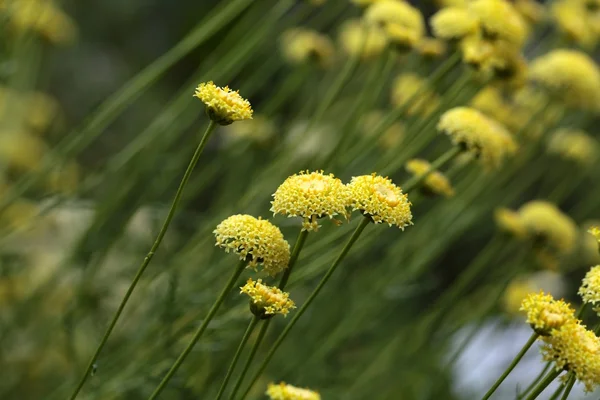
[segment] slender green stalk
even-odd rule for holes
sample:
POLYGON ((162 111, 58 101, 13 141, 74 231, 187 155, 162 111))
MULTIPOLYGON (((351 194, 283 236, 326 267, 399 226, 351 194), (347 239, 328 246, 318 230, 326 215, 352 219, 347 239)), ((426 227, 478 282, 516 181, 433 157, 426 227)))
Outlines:
POLYGON ((561 383, 551 396, 550 396, 548 400, 558 400, 559 396, 561 396, 561 393, 562 395, 565 388, 565 383, 561 383))
MULTIPOLYGON (((229 400, 233 399, 237 393, 244 379, 266 333, 269 327, 271 319, 267 319, 262 325, 257 338, 253 346, 240 374, 230 395, 229 400)), ((286 286, 294 266, 304 245, 309 231, 302 230, 298 236, 290 257, 290 261, 287 268, 284 272, 278 286, 280 290, 284 290, 286 286)))
POLYGON ((73 393, 70 397, 70 400, 74 400, 85 383, 93 368, 102 350, 108 339, 137 284, 159 247, 164 237, 173 218, 184 189, 212 133, 216 127, 216 123, 211 121, 208 126, 186 170, 173 200, 171 207, 154 243, 144 259, 120 304, 111 321, 102 339, 90 361, 78 385, 73 393))
POLYGON ((548 374, 545 378, 536 385, 532 391, 525 400, 533 400, 537 398, 550 384, 562 371, 560 370, 554 370, 548 374))
MULTIPOLYGON (((568 397, 576 381, 574 374, 570 374, 572 375, 570 376, 564 392, 561 398, 561 400, 567 400, 568 397)), ((564 384, 560 385, 563 386, 564 386, 564 384)))
POLYGON ((546 363, 546 364, 542 370, 531 383, 523 392, 519 394, 518 399, 523 399, 538 383, 546 374, 551 367, 552 366, 552 362, 550 361, 546 363))
POLYGON ((220 400, 222 396, 231 377, 236 365, 239 358, 244 348, 256 325, 260 320, 257 316, 253 316, 242 338, 234 356, 231 362, 225 377, 222 383, 218 393, 215 400, 220 400))
POLYGON ((314 300, 330 278, 360 236, 364 229, 372 220, 364 216, 360 223, 336 259, 301 308, 297 311, 292 319, 284 329, 273 345, 260 366, 251 379, 250 383, 240 400, 244 400, 249 393, 257 379, 264 370, 278 349, 296 323, 314 300))
POLYGON ((430 168, 423 174, 414 176, 405 183, 402 187, 403 191, 407 192, 412 190, 419 185, 434 171, 454 158, 461 153, 462 149, 458 146, 454 146, 448 150, 435 160, 431 164, 430 168))
POLYGON ((535 342, 539 336, 537 333, 533 333, 527 342, 508 367, 500 377, 488 391, 483 397, 482 400, 488 400, 496 390, 506 378, 515 367, 525 354, 535 342))
POLYGON ((228 294, 243 271, 246 265, 246 260, 241 260, 238 265, 216 300, 213 304, 209 312, 185 349, 181 352, 179 356, 160 383, 148 399, 151 400, 156 399, 161 392, 165 389, 170 380, 187 357, 206 329, 228 294))

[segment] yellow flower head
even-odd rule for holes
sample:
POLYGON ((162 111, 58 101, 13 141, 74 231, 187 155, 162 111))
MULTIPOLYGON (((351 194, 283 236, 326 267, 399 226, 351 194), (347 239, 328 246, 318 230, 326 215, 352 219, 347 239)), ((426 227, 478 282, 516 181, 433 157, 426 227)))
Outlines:
POLYGON ((268 385, 267 394, 271 400, 320 400, 321 398, 320 394, 314 391, 307 389, 295 387, 282 382, 278 384, 272 383, 268 385))
POLYGON ((551 136, 547 144, 548 152, 559 155, 559 156, 583 165, 591 165, 597 160, 600 151, 600 147, 596 139, 592 137, 582 130, 572 129, 566 129, 562 128, 555 131, 551 136))
POLYGON ((294 302, 289 298, 289 294, 278 289, 280 288, 268 286, 262 283, 261 278, 256 281, 249 278, 247 282, 241 289, 241 293, 247 294, 251 300, 251 312, 262 319, 267 319, 279 314, 286 316, 290 310, 296 308, 294 302))
POLYGON ((445 42, 439 39, 434 38, 430 37, 423 37, 417 45, 417 50, 421 56, 425 58, 436 59, 441 57, 445 55, 447 50, 445 42))
POLYGON ((371 59, 376 57, 381 54, 388 44, 388 40, 386 35, 381 28, 368 24, 361 20, 349 20, 341 26, 339 34, 339 40, 344 51, 351 56, 358 56, 364 59, 371 59))
POLYGON ((233 215, 221 222, 214 231, 217 246, 224 248, 226 252, 233 252, 239 255, 240 259, 248 261, 248 267, 256 268, 258 264, 262 264, 263 270, 273 277, 287 267, 290 256, 290 247, 279 229, 268 221, 248 215, 233 215))
POLYGON ((538 2, 534 0, 517 0, 513 3, 516 10, 522 17, 525 21, 532 25, 534 25, 542 22, 547 19, 547 14, 546 9, 543 4, 538 2))
POLYGON ((476 0, 468 3, 468 10, 478 19, 483 37, 492 40, 501 40, 512 44, 520 48, 524 44, 527 33, 527 27, 522 17, 515 9, 510 2, 503 0, 476 0))
POLYGON ((475 109, 467 107, 456 107, 445 112, 441 117, 437 126, 438 130, 447 134, 455 145, 463 146, 469 152, 480 159, 483 164, 488 168, 495 168, 499 167, 506 156, 512 154, 516 149, 516 144, 506 129, 498 122, 484 115, 475 109))
POLYGON ((549 246, 561 254, 567 254, 573 249, 576 243, 577 233, 577 227, 570 217, 564 214, 554 205, 548 202, 536 200, 528 202, 519 209, 519 214, 521 219, 527 228, 530 235, 544 244, 549 246))
POLYGON ((586 392, 592 392, 600 383, 600 340, 593 331, 588 330, 582 325, 576 322, 572 322, 564 325, 559 329, 554 330, 551 336, 543 339, 546 343, 542 348, 542 352, 545 360, 554 362, 557 370, 563 369, 574 373, 577 380, 584 384, 586 392))
POLYGON ((401 188, 393 184, 390 179, 379 176, 374 173, 373 174, 354 177, 348 185, 350 192, 350 204, 353 210, 358 210, 366 216, 370 217, 374 223, 386 223, 390 226, 395 225, 402 229, 412 224, 411 204, 408 200, 406 194, 403 194, 401 188))
MULTIPOLYGON (((454 196, 455 192, 449 180, 445 175, 438 171, 434 170, 428 174, 424 181, 424 188, 434 194, 441 195, 448 198, 454 196)), ((406 162, 406 170, 416 176, 421 176, 431 169, 431 165, 428 161, 421 159, 412 159, 406 162)))
POLYGON ((478 19, 466 9, 457 7, 449 7, 439 11, 432 17, 431 22, 432 29, 436 37, 447 40, 454 39, 461 39, 467 36, 475 34, 478 29, 478 19))
POLYGON ((527 323, 531 325, 535 332, 542 336, 546 336, 553 335, 553 331, 568 323, 571 323, 575 321, 574 311, 570 306, 562 300, 556 300, 550 295, 541 291, 538 293, 530 293, 523 299, 520 310, 525 312, 527 317, 527 323))
POLYGON ((581 297, 584 303, 588 303, 596 306, 600 301, 600 264, 591 268, 586 274, 579 289, 578 293, 581 297))
POLYGON ((600 227, 598 226, 593 226, 589 228, 587 232, 594 236, 594 237, 598 242, 599 246, 600 244, 600 227))
POLYGON ((202 101, 206 106, 207 112, 211 120, 221 125, 228 125, 236 121, 241 120, 252 119, 253 110, 248 100, 241 97, 237 91, 233 91, 227 87, 222 88, 217 86, 211 81, 207 83, 202 83, 197 87, 194 95, 202 101))
POLYGON ((502 94, 498 88, 494 86, 488 85, 479 91, 471 101, 470 106, 485 114, 487 116, 493 118, 502 123, 506 123, 510 121, 513 116, 513 110, 509 103, 504 98, 502 94))
POLYGON ((404 107, 408 104, 407 114, 412 115, 421 114, 428 115, 436 110, 440 102, 439 95, 430 88, 427 80, 413 73, 403 73, 394 80, 391 93, 391 101, 393 105, 399 108, 404 107))
POLYGON ((510 282, 504 292, 502 300, 503 308, 508 314, 515 315, 519 314, 523 300, 531 293, 535 290, 534 286, 530 280, 516 279, 510 282))
POLYGON ((300 64, 311 61, 314 61, 323 68, 327 68, 332 66, 334 61, 335 51, 333 43, 327 36, 311 30, 298 28, 294 28, 284 32, 281 43, 282 45, 282 52, 285 58, 291 63, 296 64, 300 64))
POLYGON ((391 42, 399 45, 403 47, 412 48, 421 38, 425 30, 425 25, 423 17, 419 10, 404 2, 393 0, 383 0, 375 3, 368 7, 363 17, 367 23, 383 28, 391 42))
POLYGON ((309 173, 304 171, 299 174, 289 177, 281 184, 273 195, 271 211, 275 214, 283 214, 292 217, 302 217, 304 220, 302 229, 308 231, 317 231, 319 227, 317 218, 329 217, 331 219, 337 215, 346 216, 349 199, 349 192, 346 186, 332 174, 326 175, 321 171, 309 173))
POLYGON ((511 210, 506 208, 497 208, 494 212, 494 219, 497 226, 500 230, 511 235, 519 239, 523 239, 527 237, 528 233, 527 228, 517 212, 511 210))
POLYGON ((559 30, 566 39, 580 46, 590 50, 594 48, 600 39, 600 29, 596 27, 600 22, 600 14, 596 13, 591 13, 587 10, 585 1, 578 0, 574 1, 562 1, 553 2, 551 6, 551 14, 559 30))
POLYGON ((551 92, 555 93, 569 106, 592 110, 598 110, 600 102, 600 70, 594 61, 586 54, 580 51, 560 49, 550 52, 533 60, 530 64, 529 73, 529 78, 534 82, 541 85, 551 92))

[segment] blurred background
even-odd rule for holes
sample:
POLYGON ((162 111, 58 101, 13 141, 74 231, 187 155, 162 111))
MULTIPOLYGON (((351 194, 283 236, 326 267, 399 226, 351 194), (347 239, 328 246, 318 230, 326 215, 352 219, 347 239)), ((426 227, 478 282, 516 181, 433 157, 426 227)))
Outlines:
MULTIPOLYGON (((403 230, 371 225, 312 307, 307 311, 248 397, 262 400, 267 383, 280 380, 319 391, 324 399, 480 399, 532 333, 518 309, 524 294, 542 289, 580 306, 577 290, 586 271, 600 262, 597 241, 585 230, 600 222, 599 151, 600 102, 579 92, 552 93, 550 108, 531 91, 540 85, 528 78, 527 63, 557 48, 570 48, 599 59, 600 2, 560 0, 545 4, 524 0, 509 2, 526 25, 526 38, 517 50, 519 71, 485 64, 498 55, 432 36, 431 17, 444 8, 468 9, 468 1, 412 2, 424 20, 419 34, 383 38, 363 22, 369 1, 208 0, 171 2, 157 0, 101 1, 0 0, 0 339, 0 399, 63 399, 69 397, 161 224, 183 173, 208 121, 202 102, 192 96, 197 85, 208 80, 233 88, 252 103, 255 119, 217 128, 192 177, 168 234, 127 306, 79 399, 146 399, 193 334, 237 261, 214 246, 213 229, 226 216, 245 213, 270 219, 293 245, 302 221, 271 215, 271 195, 285 178, 304 169, 330 171, 347 183, 352 176, 379 172, 400 185, 415 174, 404 167, 411 158, 434 160, 453 145, 436 127, 442 113, 454 107, 469 105, 510 129, 518 149, 490 169, 466 153, 440 169, 451 180, 451 194, 427 187, 410 194, 414 225, 403 230), (519 230, 530 202, 545 201, 537 216, 551 237, 542 246, 519 230)), ((213 399, 250 316, 246 299, 232 293, 200 342, 161 396, 165 399, 213 399)), ((318 233, 311 233, 289 285, 290 296, 301 305, 335 257, 359 218, 357 214, 341 227, 324 221, 318 233)), ((534 348, 492 398, 514 400, 546 364, 534 348)), ((260 360, 288 320, 276 317, 258 356, 260 360)), ((570 398, 596 399, 577 384, 570 398)), ((591 309, 583 318, 592 327, 599 321, 591 309)), ((557 383, 539 398, 551 398, 557 383)))

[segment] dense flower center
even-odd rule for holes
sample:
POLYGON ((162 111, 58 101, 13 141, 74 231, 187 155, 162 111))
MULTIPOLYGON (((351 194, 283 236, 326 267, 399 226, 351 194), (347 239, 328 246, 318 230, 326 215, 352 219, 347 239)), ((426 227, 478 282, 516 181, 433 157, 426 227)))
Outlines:
POLYGON ((306 178, 299 185, 302 190, 309 193, 321 192, 325 190, 328 184, 322 179, 310 176, 306 176, 306 178))
POLYGON ((382 184, 374 184, 375 192, 379 199, 385 202, 390 206, 393 207, 399 204, 400 200, 394 191, 382 184))
POLYGON ((549 311, 550 310, 543 310, 540 314, 541 319, 543 319, 549 327, 560 327, 564 322, 564 316, 558 313, 549 311))

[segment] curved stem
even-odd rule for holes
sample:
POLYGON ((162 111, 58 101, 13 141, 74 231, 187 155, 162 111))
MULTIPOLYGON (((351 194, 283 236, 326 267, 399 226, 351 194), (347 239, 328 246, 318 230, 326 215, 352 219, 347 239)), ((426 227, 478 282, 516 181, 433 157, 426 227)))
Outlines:
MULTIPOLYGON (((271 319, 269 319, 263 323, 263 324, 256 340, 252 347, 247 359, 231 393, 229 399, 233 399, 237 393, 243 381, 268 329, 271 319)), ((290 261, 287 268, 284 272, 278 286, 280 290, 284 290, 291 274, 292 270, 298 259, 300 253, 304 245, 309 231, 302 230, 298 236, 290 257, 290 261)))
POLYGON ((488 400, 491 396, 515 367, 524 355, 529 349, 537 339, 539 335, 537 333, 533 333, 527 342, 508 367, 500 377, 488 391, 483 397, 482 400, 488 400))
POLYGON ((536 385, 546 374, 550 368, 552 364, 551 360, 550 362, 549 360, 544 367, 538 375, 531 383, 518 397, 519 400, 524 398, 536 385))
POLYGON ((242 338, 234 356, 231 362, 225 377, 222 383, 218 393, 215 400, 219 400, 222 396, 224 392, 228 382, 234 370, 238 360, 242 352, 244 347, 252 333, 257 323, 260 319, 254 315, 251 320, 242 338))
POLYGON ((144 259, 120 304, 111 321, 102 339, 90 361, 77 387, 69 399, 74 400, 85 383, 93 368, 102 350, 108 339, 137 284, 159 247, 174 216, 178 204, 182 196, 185 187, 212 133, 216 127, 216 123, 211 121, 208 126, 186 170, 173 200, 171 207, 154 243, 144 259))
POLYGON ((439 157, 431 163, 430 168, 424 173, 420 175, 415 175, 405 183, 402 187, 403 191, 407 192, 415 188, 421 183, 434 171, 460 154, 462 150, 459 146, 453 146, 439 157))
POLYGON ((525 399, 527 400, 533 400, 537 398, 546 388, 562 371, 560 370, 556 371, 556 370, 550 373, 541 381, 540 381, 532 391, 530 395, 525 399))
POLYGON ((264 370, 274 355, 278 348, 282 343, 296 323, 314 300, 340 264, 361 234, 366 226, 372 221, 368 218, 364 216, 360 223, 336 259, 332 264, 317 286, 313 291, 300 309, 295 314, 293 318, 288 324, 279 336, 273 345, 260 366, 253 376, 248 387, 241 397, 241 400, 245 399, 260 375, 264 370))
POLYGON ((156 399, 165 387, 189 354, 204 332, 212 319, 230 291, 233 287, 236 281, 246 266, 245 260, 241 260, 229 280, 212 306, 206 317, 188 344, 171 367, 159 385, 154 391, 149 398, 149 400, 156 399))

